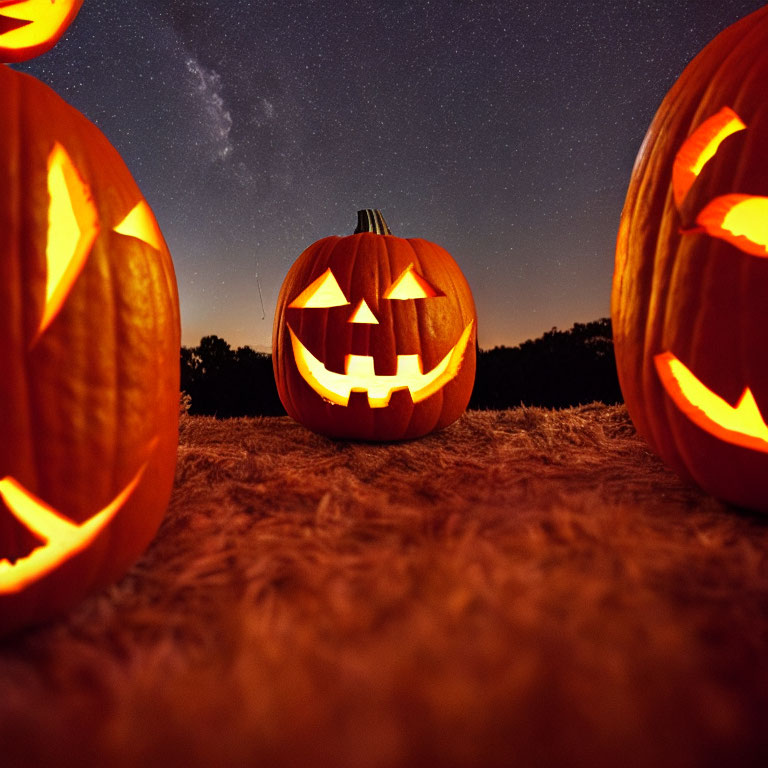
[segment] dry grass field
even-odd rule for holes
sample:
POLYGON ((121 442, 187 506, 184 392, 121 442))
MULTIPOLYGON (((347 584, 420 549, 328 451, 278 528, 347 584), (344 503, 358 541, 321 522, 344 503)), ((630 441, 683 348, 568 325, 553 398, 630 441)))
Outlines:
POLYGON ((442 433, 408 443, 381 445, 334 442, 309 433, 286 418, 221 421, 196 416, 182 419, 176 486, 166 520, 148 552, 123 580, 56 623, 0 642, 0 766, 184 766, 383 768, 403 766, 558 766, 611 767, 766 766, 768 762, 768 519, 719 504, 665 470, 636 435, 623 408, 592 405, 558 412, 536 409, 469 413, 442 433))

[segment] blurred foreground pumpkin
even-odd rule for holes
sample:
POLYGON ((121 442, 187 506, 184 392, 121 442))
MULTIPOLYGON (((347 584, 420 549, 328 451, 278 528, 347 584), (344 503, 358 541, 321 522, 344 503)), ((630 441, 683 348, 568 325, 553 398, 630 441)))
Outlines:
POLYGON ((286 277, 278 299, 273 334, 273 363, 278 392, 288 414, 315 432, 330 436, 368 440, 395 440, 419 436, 453 423, 465 410, 473 388, 475 367, 476 311, 469 286, 455 261, 443 248, 422 239, 405 239, 392 236, 379 211, 360 211, 355 235, 323 238, 304 250, 286 277))
POLYGON ((620 224, 612 300, 612 321, 619 378, 628 410, 639 432, 671 467, 721 499, 750 508, 768 510, 768 343, 768 90, 768 5, 722 32, 687 67, 660 106, 637 158, 620 224))
POLYGON ((45 52, 55 45, 79 11, 83 0, 0 0, 0 62, 18 62, 28 60, 45 52))
POLYGON ((0 65, 0 350, 0 632, 62 613, 89 590, 119 577, 144 549, 156 531, 167 504, 174 473, 177 438, 179 363, 179 315, 175 280, 170 256, 155 219, 119 154, 95 126, 38 80, 0 65))

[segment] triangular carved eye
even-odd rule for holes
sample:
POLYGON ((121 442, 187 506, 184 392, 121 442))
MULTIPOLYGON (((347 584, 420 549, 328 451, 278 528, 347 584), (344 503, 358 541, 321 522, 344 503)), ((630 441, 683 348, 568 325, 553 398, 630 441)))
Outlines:
POLYGON ((38 331, 37 338, 45 331, 61 309, 75 281, 84 267, 99 230, 98 213, 88 185, 84 182, 64 148, 57 143, 49 155, 48 166, 48 190, 49 196, 48 227, 46 251, 46 288, 45 307, 38 331))
POLYGON ((732 109, 725 107, 720 112, 705 120, 685 141, 676 156, 673 166, 673 192, 676 205, 680 206, 706 164, 716 153, 723 141, 732 134, 746 128, 745 124, 732 109))
POLYGON ((114 231, 120 234, 138 239, 148 244, 156 250, 162 250, 163 239, 155 218, 149 206, 146 201, 141 200, 118 225, 114 227, 114 231))
POLYGON ((314 281, 295 299, 287 306, 291 308, 325 308, 350 304, 333 275, 329 267, 321 276, 314 281))
POLYGON ((413 264, 410 264, 403 273, 399 276, 385 293, 383 298, 394 300, 404 300, 434 297, 444 295, 438 291, 432 286, 421 276, 415 272, 413 264))

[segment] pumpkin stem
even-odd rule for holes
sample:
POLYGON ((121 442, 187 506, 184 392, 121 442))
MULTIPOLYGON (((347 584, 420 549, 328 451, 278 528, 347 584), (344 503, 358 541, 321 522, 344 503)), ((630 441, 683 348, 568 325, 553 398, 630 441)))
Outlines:
POLYGON ((358 222, 354 234, 369 232, 385 235, 390 235, 392 234, 381 212, 377 209, 365 209, 358 211, 358 222))

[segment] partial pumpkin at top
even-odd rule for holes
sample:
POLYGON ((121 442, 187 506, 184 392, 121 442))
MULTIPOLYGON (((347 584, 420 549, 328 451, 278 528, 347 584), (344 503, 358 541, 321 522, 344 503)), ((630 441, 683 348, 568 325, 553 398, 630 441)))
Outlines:
POLYGON ((324 238, 307 248, 288 273, 278 299, 273 336, 273 361, 278 393, 289 415, 312 430, 329 436, 369 440, 392 440, 416 437, 448 425, 463 414, 473 389, 475 367, 476 313, 470 289, 456 262, 443 248, 423 240, 393 237, 379 211, 359 211, 357 231, 352 236, 324 238))
POLYGON ((620 383, 630 413, 640 433, 673 468, 723 500, 768 511, 768 343, 768 94, 768 10, 767 6, 724 31, 691 62, 663 102, 647 134, 634 169, 620 225, 612 299, 613 332, 620 383))
POLYGON ((64 33, 80 9, 83 0, 0 0, 0 62, 21 62, 35 57, 52 48, 64 33))

